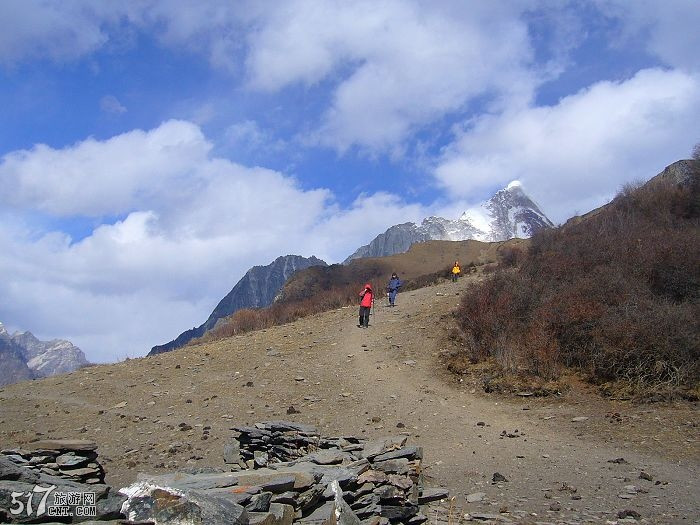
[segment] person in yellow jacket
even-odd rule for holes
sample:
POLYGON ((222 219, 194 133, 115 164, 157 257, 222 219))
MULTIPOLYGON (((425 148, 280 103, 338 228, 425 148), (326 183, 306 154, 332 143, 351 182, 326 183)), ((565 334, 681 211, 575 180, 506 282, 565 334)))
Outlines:
POLYGON ((456 260, 451 270, 452 282, 457 282, 458 277, 460 276, 461 270, 458 260, 457 262, 456 260))

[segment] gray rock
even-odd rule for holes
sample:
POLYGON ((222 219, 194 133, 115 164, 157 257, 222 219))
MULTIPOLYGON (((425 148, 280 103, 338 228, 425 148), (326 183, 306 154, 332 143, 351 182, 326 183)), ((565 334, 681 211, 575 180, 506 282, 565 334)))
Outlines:
POLYGON ((245 508, 220 495, 194 491, 182 491, 170 488, 162 487, 143 481, 139 481, 119 491, 129 498, 123 504, 122 511, 130 521, 150 521, 158 523, 167 523, 171 525, 189 525, 193 523, 230 523, 240 525, 248 525, 249 521, 248 513, 245 508))
POLYGON ((378 496, 380 500, 391 500, 396 498, 403 494, 403 492, 398 490, 395 486, 391 485, 383 485, 375 490, 374 493, 378 496))
POLYGON ((480 502, 486 497, 486 493, 482 492, 476 492, 470 494, 466 496, 466 499, 468 503, 473 503, 480 502))
POLYGON ((366 509, 370 507, 376 507, 380 502, 380 495, 376 493, 370 493, 356 499, 350 506, 353 510, 359 513, 362 509, 366 509))
POLYGON ((74 453, 67 453, 58 456, 55 460, 56 464, 60 467, 77 467, 88 463, 92 460, 89 457, 79 456, 74 453))
POLYGON ((294 431, 303 432, 309 434, 317 434, 317 429, 313 426, 299 423, 284 421, 272 421, 270 422, 262 423, 264 430, 275 431, 283 431, 281 432, 294 431))
POLYGON ((620 511, 617 514, 618 519, 621 519, 632 518, 636 520, 640 519, 641 517, 640 513, 634 510, 628 509, 620 511))
POLYGON ((380 470, 389 474, 407 474, 409 469, 408 467, 409 461, 405 458, 400 458, 398 459, 389 460, 374 463, 374 468, 380 470))
POLYGON ((407 437, 402 436, 398 437, 386 438, 381 440, 370 442, 366 444, 362 453, 362 457, 369 459, 371 459, 379 455, 392 450, 398 449, 404 446, 407 440, 407 437))
POLYGON ((95 442, 87 440, 67 439, 61 440, 42 440, 26 444, 27 449, 32 450, 45 450, 68 451, 93 451, 97 449, 97 445, 95 442))
POLYGON ((348 454, 344 453, 340 451, 332 450, 321 450, 321 451, 311 454, 307 456, 308 460, 320 465, 328 465, 339 464, 343 462, 343 460, 349 459, 352 457, 348 454))
POLYGON ((292 476, 284 476, 274 479, 272 479, 266 482, 261 484, 262 489, 277 494, 279 494, 293 489, 295 485, 296 480, 296 476, 290 475, 292 476))
POLYGON ((36 483, 40 476, 34 471, 28 468, 22 467, 15 463, 6 456, 0 455, 0 480, 21 481, 28 483, 36 483))
POLYGON ((493 475, 492 480, 493 483, 508 482, 508 479, 503 475, 497 472, 496 471, 493 475))
POLYGON ((273 495, 271 501, 272 503, 276 503, 290 505, 295 506, 296 502, 297 493, 293 491, 288 491, 281 494, 273 495))
POLYGON ((294 518, 294 511, 293 506, 281 504, 271 504, 269 511, 263 513, 261 512, 255 512, 249 513, 249 525, 291 525, 294 518))
POLYGON ((502 521, 503 517, 497 514, 481 513, 470 513, 470 518, 474 520, 487 521, 502 521))
POLYGON ((300 523, 311 524, 316 523, 321 524, 327 522, 330 517, 332 512, 334 512, 335 506, 333 500, 325 503, 307 516, 304 516, 296 521, 300 523))
POLYGON ((298 495, 296 507, 304 512, 311 508, 316 506, 322 499, 325 487, 321 485, 316 485, 298 495))
POLYGON ((409 519, 407 523, 409 525, 419 525, 427 521, 428 517, 423 514, 419 512, 419 513, 409 519))
POLYGON ((423 451, 422 447, 416 446, 411 446, 407 447, 403 447, 397 450, 392 451, 380 454, 374 457, 373 461, 376 462, 401 458, 406 458, 411 460, 422 459, 423 455, 423 451))
POLYGON ((240 453, 240 446, 237 440, 232 441, 224 445, 224 463, 229 464, 237 464, 241 463, 242 459, 240 453))
POLYGON ((392 474, 388 476, 388 482, 392 485, 404 490, 407 490, 413 487, 414 483, 409 477, 392 474))
POLYGON ((103 520, 112 520, 124 517, 121 511, 122 506, 127 499, 126 495, 120 494, 110 489, 108 493, 96 501, 96 519, 103 520))
POLYGON ((420 494, 417 502, 421 505, 429 503, 434 501, 438 501, 449 497, 449 490, 441 488, 425 488, 420 494))
POLYGON ((389 480, 389 476, 384 472, 380 470, 376 470, 372 469, 365 472, 359 475, 357 479, 358 483, 373 483, 378 484, 385 483, 389 480))
POLYGON ((261 493, 251 496, 250 500, 245 506, 246 510, 253 512, 268 512, 269 510, 273 494, 270 492, 261 492, 261 493))
POLYGON ((381 516, 385 517, 391 521, 405 521, 418 514, 418 506, 396 506, 382 505, 381 510, 381 516))
MULTIPOLYGON (((239 484, 238 472, 203 474, 188 474, 179 472, 160 475, 138 474, 137 481, 142 481, 149 482, 155 485, 184 490, 202 490, 231 487, 239 484)), ((255 485, 255 483, 246 483, 246 485, 255 485)))
POLYGON ((255 451, 254 454, 254 461, 256 466, 259 467, 266 467, 268 464, 269 460, 269 456, 267 452, 261 451, 255 451))
POLYGON ((337 525, 360 525, 360 520, 343 498, 343 493, 338 482, 334 481, 331 486, 334 493, 333 508, 333 520, 330 521, 337 523, 337 525))

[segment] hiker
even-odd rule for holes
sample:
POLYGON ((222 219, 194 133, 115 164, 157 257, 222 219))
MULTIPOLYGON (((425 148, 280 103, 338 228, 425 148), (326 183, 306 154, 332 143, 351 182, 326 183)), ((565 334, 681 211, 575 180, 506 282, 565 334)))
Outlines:
POLYGON ((458 261, 455 261, 451 271, 452 278, 452 282, 457 282, 457 280, 461 272, 460 266, 458 261))
POLYGON ((370 311, 373 305, 374 299, 374 295, 370 284, 367 283, 359 294, 361 299, 359 313, 359 322, 358 327, 363 328, 367 328, 369 324, 370 311))
POLYGON ((398 277, 395 272, 391 274, 391 278, 387 286, 388 297, 389 299, 389 306, 394 307, 395 305, 395 300, 398 290, 402 285, 402 281, 398 277))

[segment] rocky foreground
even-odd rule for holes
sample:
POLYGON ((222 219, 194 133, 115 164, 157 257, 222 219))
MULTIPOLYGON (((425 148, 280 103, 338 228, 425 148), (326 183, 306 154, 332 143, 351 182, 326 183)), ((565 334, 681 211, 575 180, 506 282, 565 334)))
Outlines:
POLYGON ((354 525, 422 524, 428 520, 426 504, 449 497, 448 490, 424 487, 421 463, 423 452, 420 446, 406 446, 407 436, 393 437, 370 441, 351 436, 324 438, 312 426, 287 422, 267 422, 248 427, 234 427, 235 437, 224 448, 223 469, 208 468, 154 475, 141 473, 136 482, 116 491, 104 483, 104 471, 97 459, 96 444, 85 440, 41 440, 20 449, 5 449, 0 459, 0 510, 0 519, 10 523, 52 523, 60 516, 60 524, 93 521, 140 525, 150 524, 233 523, 241 525, 275 525, 339 523, 354 525))

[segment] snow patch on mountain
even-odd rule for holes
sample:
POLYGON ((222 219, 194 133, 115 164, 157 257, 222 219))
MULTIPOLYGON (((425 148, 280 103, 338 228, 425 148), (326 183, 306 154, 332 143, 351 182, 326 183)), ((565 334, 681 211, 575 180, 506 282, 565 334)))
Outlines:
POLYGON ((413 243, 431 240, 441 240, 460 241, 473 239, 485 242, 503 241, 513 238, 528 238, 540 229, 554 226, 551 222, 535 203, 525 194, 521 183, 515 180, 492 196, 489 200, 467 210, 456 220, 432 216, 424 219, 419 226, 411 222, 390 227, 386 232, 377 236, 371 243, 360 248, 345 260, 345 264, 355 258, 387 256, 407 251, 413 243))

